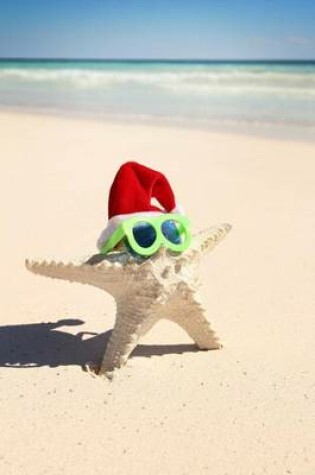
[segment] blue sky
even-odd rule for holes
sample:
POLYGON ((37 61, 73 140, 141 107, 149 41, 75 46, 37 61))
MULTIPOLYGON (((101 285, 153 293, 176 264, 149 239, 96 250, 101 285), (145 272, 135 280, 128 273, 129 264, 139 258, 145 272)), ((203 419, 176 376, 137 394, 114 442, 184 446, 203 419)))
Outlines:
POLYGON ((315 0, 0 0, 0 56, 5 57, 115 58, 133 58, 224 59, 315 59, 315 0))

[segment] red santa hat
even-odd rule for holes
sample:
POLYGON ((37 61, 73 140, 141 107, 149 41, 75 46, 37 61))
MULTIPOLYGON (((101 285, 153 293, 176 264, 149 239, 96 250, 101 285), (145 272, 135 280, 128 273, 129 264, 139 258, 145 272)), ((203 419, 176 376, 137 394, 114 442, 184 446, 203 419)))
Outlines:
POLYGON ((109 192, 108 211, 108 222, 106 227, 102 232, 96 245, 100 248, 108 239, 119 225, 125 220, 137 215, 142 216, 150 216, 159 215, 163 213, 175 213, 184 214, 182 208, 176 205, 175 197, 169 182, 163 174, 138 163, 134 162, 127 162, 120 167, 115 177, 109 192), (153 197, 160 205, 160 207, 152 203, 153 197))

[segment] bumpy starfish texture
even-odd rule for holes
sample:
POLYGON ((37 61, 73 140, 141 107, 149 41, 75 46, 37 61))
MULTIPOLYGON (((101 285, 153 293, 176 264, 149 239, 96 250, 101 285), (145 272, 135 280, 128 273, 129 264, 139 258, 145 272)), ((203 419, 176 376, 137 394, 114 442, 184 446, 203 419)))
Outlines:
POLYGON ((222 224, 203 231, 194 236, 192 244, 188 250, 181 254, 175 254, 162 247, 154 256, 144 260, 135 258, 129 252, 116 252, 106 255, 95 255, 83 264, 26 260, 26 267, 33 273, 55 278, 92 285, 108 292, 115 298, 117 307, 116 320, 99 370, 99 374, 111 375, 114 370, 125 364, 129 356, 140 340, 153 326, 160 318, 166 318, 180 325, 195 342, 199 349, 216 349, 221 347, 218 339, 205 316, 205 310, 201 303, 198 292, 197 267, 203 255, 214 248, 226 235, 232 229, 230 224, 222 224))

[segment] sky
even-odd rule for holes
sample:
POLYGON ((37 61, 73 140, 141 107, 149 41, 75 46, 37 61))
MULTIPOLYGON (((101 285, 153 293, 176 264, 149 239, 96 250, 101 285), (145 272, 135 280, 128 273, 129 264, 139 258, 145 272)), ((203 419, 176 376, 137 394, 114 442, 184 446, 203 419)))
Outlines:
POLYGON ((315 0, 0 0, 0 57, 39 58, 159 59, 315 59, 315 0))

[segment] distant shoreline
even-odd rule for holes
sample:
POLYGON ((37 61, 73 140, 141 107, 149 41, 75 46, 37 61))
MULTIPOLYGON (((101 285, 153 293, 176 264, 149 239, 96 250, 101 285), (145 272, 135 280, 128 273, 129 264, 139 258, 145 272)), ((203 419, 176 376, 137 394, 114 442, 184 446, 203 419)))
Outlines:
POLYGON ((176 130, 190 132, 198 132, 212 134, 218 134, 224 136, 231 136, 267 140, 272 140, 313 145, 315 144, 315 133, 307 133, 307 130, 298 127, 288 126, 280 126, 274 127, 261 124, 257 125, 233 124, 202 124, 201 123, 152 118, 143 119, 137 118, 103 116, 99 116, 68 111, 33 109, 13 107, 2 107, 0 104, 0 117, 7 114, 11 116, 24 116, 30 118, 54 119, 58 121, 58 119, 79 122, 83 122, 108 125, 138 127, 176 130))
POLYGON ((0 108, 17 110, 38 111, 51 115, 70 116, 108 121, 159 124, 184 128, 215 130, 254 135, 311 141, 315 141, 315 61, 269 61, 185 60, 159 60, 83 59, 25 59, 0 59, 0 108))

